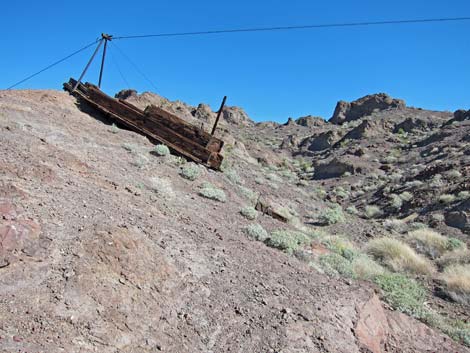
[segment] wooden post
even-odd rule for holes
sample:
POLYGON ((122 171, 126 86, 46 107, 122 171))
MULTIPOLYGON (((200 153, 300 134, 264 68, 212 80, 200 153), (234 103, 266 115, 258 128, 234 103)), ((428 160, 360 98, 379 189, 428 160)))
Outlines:
POLYGON ((74 92, 80 83, 87 71, 89 67, 94 59, 105 39, 103 37, 99 42, 99 43, 94 52, 92 56, 88 62, 80 77, 76 83, 72 90, 72 92, 74 92))
POLYGON ((211 135, 214 135, 215 131, 217 126, 223 109, 227 98, 227 96, 224 96, 222 103, 220 107, 212 130, 211 135))

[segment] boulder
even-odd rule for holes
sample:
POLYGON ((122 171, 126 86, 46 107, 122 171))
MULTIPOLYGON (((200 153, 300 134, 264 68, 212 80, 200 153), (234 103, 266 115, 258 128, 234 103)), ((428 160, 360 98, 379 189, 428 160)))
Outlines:
POLYGON ((414 117, 410 117, 405 120, 395 125, 393 132, 396 133, 403 131, 409 133, 413 132, 414 131, 428 131, 433 128, 437 127, 437 124, 432 122, 431 120, 427 120, 414 117))
POLYGON ((340 101, 338 102, 332 117, 329 121, 335 124, 343 124, 344 122, 356 120, 369 115, 375 111, 387 110, 393 108, 398 109, 402 109, 406 107, 405 101, 393 98, 384 93, 377 93, 379 94, 368 95, 352 102, 340 101))
POLYGON ((315 171, 313 179, 325 179, 341 177, 343 175, 347 172, 354 173, 355 171, 354 165, 350 163, 344 162, 340 160, 335 157, 328 162, 318 163, 314 164, 314 169, 315 171))
POLYGON ((321 117, 312 116, 308 115, 310 116, 300 117, 295 120, 296 124, 301 126, 310 127, 318 127, 323 126, 328 123, 321 117))
POLYGON ((137 91, 133 89, 124 89, 115 94, 115 98, 125 100, 130 97, 137 97, 137 91))
POLYGON ((294 135, 287 135, 289 136, 285 137, 281 143, 280 148, 283 149, 296 149, 300 142, 298 137, 294 135))
POLYGON ((320 134, 311 136, 305 139, 300 143, 301 147, 306 147, 310 151, 321 151, 327 149, 331 147, 338 141, 340 137, 337 132, 333 131, 328 131, 320 134))
POLYGON ((453 118, 447 121, 444 125, 445 126, 450 125, 455 122, 460 122, 466 120, 470 120, 470 110, 458 110, 454 112, 453 117, 453 118))
POLYGON ((253 125, 253 121, 251 120, 243 109, 239 107, 225 107, 222 112, 223 119, 229 123, 236 125, 240 125, 245 126, 253 125))

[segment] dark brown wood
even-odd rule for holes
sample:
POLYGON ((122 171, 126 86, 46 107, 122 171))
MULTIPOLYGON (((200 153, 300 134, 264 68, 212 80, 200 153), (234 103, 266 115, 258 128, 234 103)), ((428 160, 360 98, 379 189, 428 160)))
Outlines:
POLYGON ((211 132, 211 135, 214 135, 216 129, 222 112, 226 102, 227 96, 224 96, 223 100, 219 109, 217 115, 213 128, 211 132))
MULTIPOLYGON (((178 121, 170 114, 164 111, 163 112, 169 114, 169 121, 165 120, 167 116, 160 111, 158 117, 153 110, 153 114, 146 114, 138 108, 128 103, 110 97, 105 94, 97 87, 88 83, 84 84, 78 83, 72 79, 69 82, 64 84, 64 89, 70 92, 80 99, 84 101, 89 105, 105 114, 110 118, 125 126, 146 136, 153 142, 164 143, 175 152, 198 163, 202 163, 214 169, 220 169, 223 158, 219 153, 221 146, 218 151, 213 151, 206 148, 207 143, 200 144, 201 140, 193 137, 199 133, 190 127, 188 123, 178 125, 178 121), (78 89, 72 91, 76 85, 78 89)), ((214 145, 222 146, 223 142, 219 139, 214 145)), ((197 136, 203 136, 202 133, 197 136)))

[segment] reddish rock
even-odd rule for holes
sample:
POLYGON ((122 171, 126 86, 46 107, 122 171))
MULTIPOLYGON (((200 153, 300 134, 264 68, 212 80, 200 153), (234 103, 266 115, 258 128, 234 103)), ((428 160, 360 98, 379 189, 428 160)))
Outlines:
POLYGON ((388 331, 387 317, 379 299, 375 294, 359 310, 359 319, 356 325, 355 334, 361 346, 373 353, 381 353, 383 350, 388 331))
POLYGON ((39 236, 41 229, 37 222, 28 220, 22 220, 20 221, 5 221, 0 224, 0 267, 6 266, 13 262, 22 254, 30 256, 34 255, 38 249, 39 243, 39 236))
POLYGON ((14 206, 11 202, 3 200, 0 199, 0 219, 10 220, 14 220, 17 216, 17 212, 14 206))

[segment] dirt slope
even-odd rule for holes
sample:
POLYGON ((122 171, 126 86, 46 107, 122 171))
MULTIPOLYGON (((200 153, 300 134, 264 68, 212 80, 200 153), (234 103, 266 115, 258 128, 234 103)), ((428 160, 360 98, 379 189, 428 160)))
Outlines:
MULTIPOLYGON (((1 238, 0 299, 0 352, 7 352, 289 352, 470 352, 446 336, 403 314, 390 310, 377 297, 375 287, 369 283, 326 276, 295 257, 248 239, 242 230, 250 223, 238 213, 247 203, 238 186, 217 172, 205 170, 200 178, 193 182, 180 177, 178 159, 151 155, 153 145, 137 134, 114 127, 78 110, 74 99, 65 93, 53 91, 1 91, 0 96, 0 234, 1 238), (202 181, 209 181, 225 191, 228 201, 224 203, 199 197, 197 190, 202 181)), ((272 194, 280 200, 299 198, 299 204, 315 207, 315 202, 288 186, 272 194)), ((252 160, 247 157, 239 160, 247 186, 255 185, 249 174, 252 160)), ((265 216, 259 216, 258 222, 268 229, 290 227, 265 216)), ((262 150, 267 158, 281 158, 274 153, 262 150)), ((261 184, 260 192, 267 192, 261 184)))

